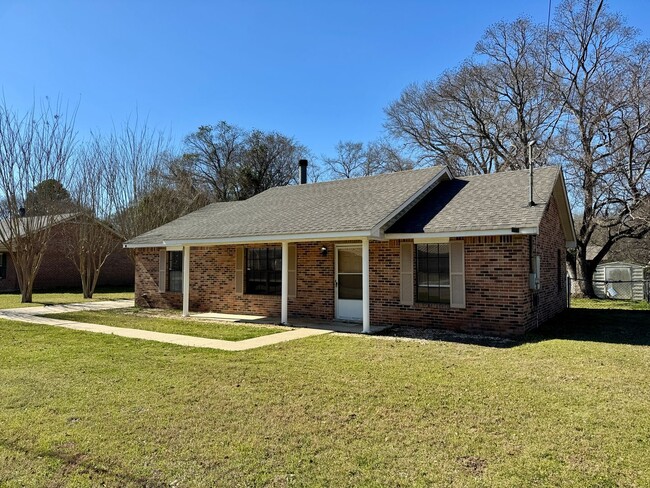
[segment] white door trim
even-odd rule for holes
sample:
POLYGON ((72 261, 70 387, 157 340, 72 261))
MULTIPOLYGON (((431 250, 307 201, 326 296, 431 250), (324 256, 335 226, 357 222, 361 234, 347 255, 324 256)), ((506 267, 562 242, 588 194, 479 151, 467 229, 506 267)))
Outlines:
POLYGON ((358 317, 341 317, 339 311, 338 284, 338 249, 354 248, 362 250, 362 243, 347 243, 345 244, 335 244, 335 253, 334 266, 335 264, 334 277, 334 291, 335 319, 346 320, 352 320, 361 322, 363 319, 363 300, 359 300, 360 308, 360 312, 358 317))

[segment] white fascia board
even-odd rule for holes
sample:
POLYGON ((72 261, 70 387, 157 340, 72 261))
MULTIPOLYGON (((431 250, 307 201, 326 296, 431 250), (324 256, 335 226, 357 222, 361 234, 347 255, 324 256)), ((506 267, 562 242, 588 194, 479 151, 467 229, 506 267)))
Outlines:
POLYGON ((466 231, 434 232, 436 233, 398 233, 386 234, 383 236, 387 239, 416 239, 439 238, 464 237, 486 236, 505 235, 517 235, 521 234, 526 235, 536 235, 540 233, 537 227, 524 227, 519 228, 519 232, 513 232, 512 228, 504 229, 497 229, 466 231))
POLYGON ((447 167, 446 167, 440 171, 430 180, 400 206, 390 214, 373 227, 370 234, 375 237, 381 238, 382 236, 381 228, 401 212, 408 207, 415 201, 420 198, 421 195, 435 184, 437 184, 445 174, 450 180, 454 178, 447 167))
POLYGON ((562 191, 564 198, 564 200, 568 214, 571 236, 573 239, 571 242, 577 241, 577 236, 575 230, 575 224, 574 222, 570 204, 568 197, 568 193, 566 187, 566 183, 564 178, 563 171, 562 167, 560 167, 560 178, 562 191))
POLYGON ((153 248, 166 247, 163 243, 151 244, 152 243, 146 244, 137 244, 123 243, 123 248, 126 249, 150 248, 153 248))
POLYGON ((282 235, 268 235, 241 237, 215 238, 175 240, 165 240, 161 243, 155 244, 125 244, 125 247, 132 248, 159 247, 188 246, 201 246, 227 244, 243 244, 265 242, 290 242, 323 241, 354 240, 364 238, 374 238, 370 231, 350 231, 348 232, 338 232, 282 235))

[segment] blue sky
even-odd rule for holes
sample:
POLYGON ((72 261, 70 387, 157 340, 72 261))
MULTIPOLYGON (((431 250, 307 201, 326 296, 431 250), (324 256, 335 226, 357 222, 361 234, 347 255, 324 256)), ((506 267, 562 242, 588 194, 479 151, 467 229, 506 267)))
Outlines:
MULTIPOLYGON (((131 117, 147 118, 150 125, 169 131, 177 142, 200 125, 226 121, 250 129, 277 130, 308 146, 316 156, 331 154, 338 140, 370 141, 382 135, 383 110, 410 83, 436 78, 445 69, 454 67, 470 55, 477 40, 491 23, 524 15, 545 23, 549 0, 507 1, 281 1, 103 0, 0 0, 0 87, 8 104, 22 111, 30 106, 35 97, 59 98, 79 107, 76 125, 80 137, 92 130, 107 131, 131 117)), ((647 0, 612 0, 609 4, 648 37, 650 16, 647 0)))

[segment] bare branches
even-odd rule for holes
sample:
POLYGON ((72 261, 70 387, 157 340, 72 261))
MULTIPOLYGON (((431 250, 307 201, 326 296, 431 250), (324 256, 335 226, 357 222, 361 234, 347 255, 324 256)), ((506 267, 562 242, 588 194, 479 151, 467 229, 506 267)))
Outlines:
POLYGON ((34 105, 26 114, 20 114, 8 107, 4 100, 0 106, 0 190, 5 198, 0 213, 2 220, 0 227, 0 242, 9 254, 15 266, 23 302, 31 302, 33 282, 44 254, 52 226, 61 217, 45 208, 37 215, 26 215, 24 210, 29 192, 46 180, 54 180, 65 186, 72 172, 70 160, 74 145, 74 112, 68 114, 59 103, 52 104, 46 99, 38 108, 34 105))
POLYGON ((619 15, 609 12, 601 0, 565 0, 557 9, 547 40, 544 27, 534 25, 525 19, 493 25, 477 44, 474 56, 457 69, 445 73, 436 81, 407 87, 400 98, 388 108, 386 126, 391 134, 417 150, 422 159, 445 164, 458 174, 500 171, 528 167, 525 148, 530 141, 537 140, 539 153, 533 164, 563 164, 573 208, 582 213, 579 219, 577 254, 571 262, 586 284, 585 293, 590 294, 591 272, 613 244, 627 238, 637 238, 648 233, 647 211, 650 175, 650 51, 647 43, 639 42, 637 31, 625 24, 619 15), (595 259, 587 259, 587 249, 597 229, 605 230, 607 237, 595 259))
POLYGON ((499 23, 490 28, 476 46, 475 57, 468 60, 458 69, 446 72, 437 81, 407 87, 400 98, 386 109, 387 118, 386 126, 390 133, 415 149, 421 160, 447 165, 457 174, 477 174, 510 169, 519 169, 528 165, 526 148, 529 142, 534 140, 538 142, 538 149, 545 157, 548 153, 548 142, 553 136, 559 115, 553 99, 546 98, 542 81, 544 72, 543 31, 526 19, 519 19, 511 24, 499 23))
POLYGON ((336 145, 336 155, 332 157, 323 156, 323 160, 330 177, 334 179, 350 178, 411 169, 416 165, 411 160, 404 156, 403 152, 386 140, 381 139, 365 145, 361 142, 341 141, 336 145))
POLYGON ((194 179, 197 185, 213 201, 228 201, 248 198, 271 187, 286 185, 296 180, 296 162, 308 155, 308 149, 292 138, 276 132, 265 132, 258 130, 246 131, 223 121, 213 126, 201 126, 198 131, 185 138, 186 153, 183 157, 185 168, 194 179))

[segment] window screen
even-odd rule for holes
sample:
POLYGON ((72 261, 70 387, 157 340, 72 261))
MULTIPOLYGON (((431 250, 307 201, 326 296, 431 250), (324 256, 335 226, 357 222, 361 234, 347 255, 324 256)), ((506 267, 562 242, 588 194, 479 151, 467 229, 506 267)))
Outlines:
POLYGON ((167 290, 171 292, 182 292, 182 273, 183 255, 182 251, 169 251, 167 257, 168 270, 167 279, 167 290))
POLYGON ((417 271, 417 301, 427 303, 439 303, 450 304, 449 245, 445 244, 418 244, 416 261, 417 271))
POLYGON ((246 249, 246 294, 253 294, 276 295, 281 295, 281 279, 282 261, 281 248, 277 247, 272 247, 268 248, 246 249))

